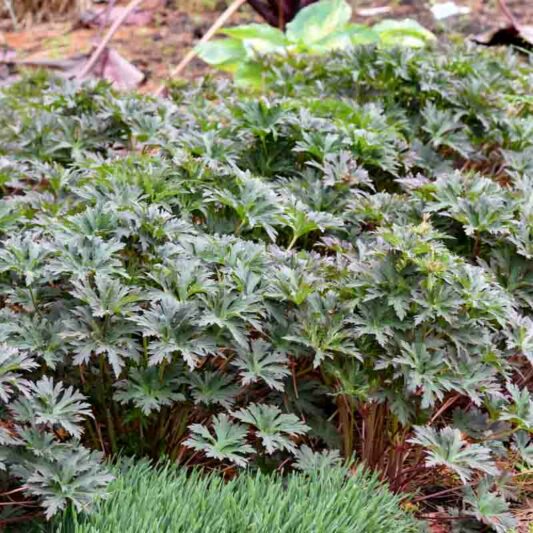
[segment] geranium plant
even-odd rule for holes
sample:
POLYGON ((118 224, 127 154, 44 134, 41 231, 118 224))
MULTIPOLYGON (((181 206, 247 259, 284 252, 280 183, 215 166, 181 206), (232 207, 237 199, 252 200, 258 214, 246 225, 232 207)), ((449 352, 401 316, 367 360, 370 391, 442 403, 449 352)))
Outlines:
POLYGON ((270 82, 262 95, 240 90, 226 80, 173 89, 173 101, 115 92, 102 82, 82 87, 37 75, 0 92, 0 392, 4 506, 43 503, 49 515, 70 505, 87 511, 105 491, 109 475, 99 462, 102 455, 166 456, 177 464, 202 466, 234 476, 242 469, 269 471, 332 464, 349 457, 378 472, 394 491, 411 493, 417 511, 429 501, 441 508, 436 517, 466 531, 484 524, 502 533, 514 525, 513 507, 524 501, 532 460, 533 400, 532 271, 533 249, 531 64, 514 54, 465 48, 425 50, 367 45, 326 54, 269 56, 262 65, 270 82))

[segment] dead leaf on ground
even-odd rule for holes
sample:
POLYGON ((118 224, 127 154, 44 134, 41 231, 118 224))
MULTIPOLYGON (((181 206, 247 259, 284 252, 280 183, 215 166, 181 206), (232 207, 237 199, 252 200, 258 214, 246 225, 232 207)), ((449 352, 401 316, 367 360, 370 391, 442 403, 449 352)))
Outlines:
MULTIPOLYGON (((114 48, 106 48, 102 53, 93 67, 82 81, 92 78, 104 79, 110 82, 115 88, 123 90, 128 90, 136 88, 144 81, 145 77, 144 73, 118 53, 114 48)), ((83 69, 91 54, 79 54, 68 58, 58 60, 50 59, 24 60, 16 60, 14 57, 3 60, 0 54, 0 67, 4 67, 10 69, 20 67, 26 67, 47 68, 55 71, 58 75, 68 78, 75 78, 78 73, 83 69)))
MULTIPOLYGON (((124 90, 133 89, 140 85, 145 78, 144 73, 118 53, 114 48, 106 48, 100 56, 94 66, 89 72, 86 79, 92 77, 102 78, 112 83, 115 88, 124 90)), ((85 61, 70 73, 74 76, 79 72, 85 63, 85 61)))

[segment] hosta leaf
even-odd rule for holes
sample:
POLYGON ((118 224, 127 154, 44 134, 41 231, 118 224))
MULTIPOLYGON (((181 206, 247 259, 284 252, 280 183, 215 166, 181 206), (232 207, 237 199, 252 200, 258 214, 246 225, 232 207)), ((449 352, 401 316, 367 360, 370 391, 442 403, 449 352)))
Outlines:
POLYGON ((342 30, 351 18, 352 10, 348 3, 344 0, 321 0, 321 1, 310 5, 300 10, 294 19, 287 24, 286 33, 288 40, 294 43, 301 43, 306 45, 316 43, 336 31, 342 30))
POLYGON ((401 45, 415 47, 422 47, 429 43, 436 40, 435 35, 423 27, 416 21, 411 19, 397 20, 388 19, 380 22, 373 26, 373 30, 379 35, 380 41, 383 45, 390 46, 396 46, 401 45))
POLYGON ((236 69, 240 62, 244 60, 247 56, 246 49, 241 41, 236 39, 223 39, 199 44, 195 49, 199 57, 207 63, 211 65, 215 65, 220 68, 227 71, 232 72, 236 69))
POLYGON ((354 45, 365 45, 374 43, 379 40, 378 34, 371 29, 363 25, 355 24, 350 24, 343 30, 333 32, 322 39, 311 45, 309 47, 312 52, 318 52, 322 53, 331 50, 347 48, 354 45))
POLYGON ((245 47, 248 47, 262 54, 282 51, 287 43, 285 36, 280 30, 271 26, 264 24, 251 23, 253 24, 242 25, 224 29, 220 32, 235 39, 242 41, 245 47))
POLYGON ((238 87, 260 89, 263 87, 265 79, 265 74, 260 64, 252 61, 249 61, 238 66, 234 73, 234 79, 235 83, 238 87))

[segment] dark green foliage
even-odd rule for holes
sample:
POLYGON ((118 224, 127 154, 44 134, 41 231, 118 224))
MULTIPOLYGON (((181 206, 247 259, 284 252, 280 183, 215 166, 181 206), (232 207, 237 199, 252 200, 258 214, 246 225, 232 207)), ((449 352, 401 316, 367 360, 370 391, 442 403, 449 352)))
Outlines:
MULTIPOLYGON (((418 489, 431 472, 447 484, 474 483, 457 511, 501 529, 498 515, 485 514, 486 502, 498 497, 502 523, 509 524, 503 480, 530 464, 533 423, 532 378, 533 210, 531 66, 514 56, 460 49, 430 53, 363 47, 321 58, 296 58, 268 65, 274 80, 264 95, 238 94, 233 87, 206 81, 197 88, 175 93, 171 103, 133 95, 116 95, 102 83, 78 89, 62 82, 37 78, 5 90, 0 96, 0 201, 1 397, 6 404, 1 431, 9 472, 25 481, 36 475, 41 453, 34 440, 41 439, 47 461, 57 461, 50 447, 81 450, 76 439, 108 453, 167 454, 175 461, 229 467, 247 465, 268 471, 281 464, 319 463, 330 455, 310 451, 336 447, 382 472, 395 490, 418 489), (38 398, 54 382, 46 407, 38 398)), ((39 489, 28 483, 30 493, 47 499, 46 476, 39 474, 39 489)), ((85 508, 67 488, 50 512, 72 501, 85 508)), ((83 476, 80 481, 93 488, 104 478, 83 476)))

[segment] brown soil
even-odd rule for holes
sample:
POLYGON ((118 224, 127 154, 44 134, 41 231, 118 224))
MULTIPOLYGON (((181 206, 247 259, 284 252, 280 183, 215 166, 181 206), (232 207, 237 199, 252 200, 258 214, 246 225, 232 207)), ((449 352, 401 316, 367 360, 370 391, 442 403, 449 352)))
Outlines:
MULTIPOLYGON (((208 28, 224 7, 224 3, 209 10, 193 4, 185 6, 166 1, 165 7, 155 0, 147 0, 144 4, 148 7, 158 3, 151 23, 145 26, 122 26, 113 39, 111 45, 146 74, 146 80, 141 90, 151 92, 167 75, 170 70, 195 43, 208 28)), ((391 2, 384 0, 359 0, 354 11, 354 20, 363 23, 372 23, 383 18, 414 18, 437 33, 445 36, 455 34, 469 36, 490 30, 505 24, 507 20, 498 8, 495 0, 457 0, 458 4, 470 7, 471 14, 450 18, 440 22, 435 21, 428 7, 430 3, 423 0, 398 0, 391 2), (359 9, 385 5, 390 7, 390 11, 379 16, 367 17, 358 14, 359 9)), ((0 24, 0 33, 4 29, 4 39, 8 46, 15 49, 18 59, 59 59, 90 51, 93 45, 101 34, 98 28, 79 28, 73 20, 40 24, 17 31, 10 30, 10 19, 4 19, 0 24)), ((533 24, 533 2, 529 0, 508 0, 508 4, 517 20, 524 24, 533 24)), ((199 60, 195 60, 189 66, 183 76, 191 78, 205 74, 209 69, 199 60)), ((232 19, 232 25, 258 19, 250 9, 246 7, 232 19)))
MULTIPOLYGON (((111 46, 145 73, 146 81, 140 89, 147 92, 154 90, 167 76, 169 72, 212 24, 224 7, 219 10, 206 10, 200 14, 166 7, 154 9, 153 21, 145 26, 123 25, 112 39, 111 46)), ((33 60, 52 59, 56 60, 90 52, 99 39, 102 33, 98 28, 80 28, 75 19, 36 25, 18 31, 5 31, 3 35, 4 42, 16 51, 16 59, 33 60)), ((199 60, 193 60, 183 77, 196 77, 204 75, 208 72, 208 66, 199 60)), ((245 9, 233 18, 233 23, 245 23, 257 19, 250 9, 245 9)), ((8 26, 8 21, 4 21, 4 26, 8 26)))

